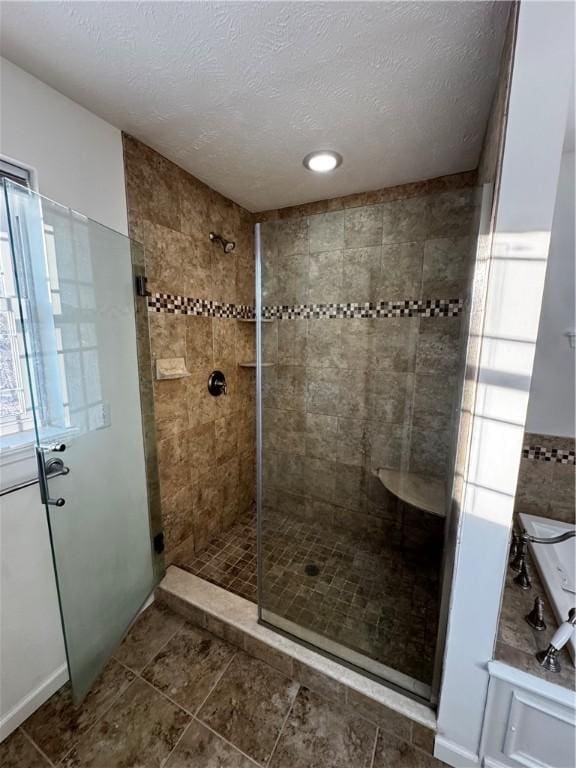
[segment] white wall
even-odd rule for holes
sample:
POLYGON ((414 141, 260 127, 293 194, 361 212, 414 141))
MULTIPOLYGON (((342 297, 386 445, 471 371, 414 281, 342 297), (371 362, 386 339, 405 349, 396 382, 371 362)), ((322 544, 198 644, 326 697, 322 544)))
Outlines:
POLYGON ((0 741, 5 737, 67 679, 66 661, 48 535, 45 511, 39 501, 37 486, 32 486, 2 498, 0 514, 0 741))
MULTIPOLYGON (((121 132, 7 61, 0 58, 0 154, 35 168, 41 193, 125 234, 128 232, 121 132)), ((38 486, 33 486, 1 498, 0 524, 0 741, 66 679, 65 657, 45 513, 39 501, 38 486)))
POLYGON ((481 765, 480 739, 488 685, 488 664, 493 654, 509 546, 510 531, 543 291, 568 107, 573 58, 574 7, 570 3, 521 2, 499 195, 497 204, 480 353, 476 396, 472 408, 472 431, 465 477, 462 517, 452 591, 435 749, 435 756, 458 768, 481 765))
POLYGON ((565 332, 569 330, 576 330, 575 307, 575 240, 574 213, 576 205, 575 196, 575 156, 573 145, 571 151, 563 153, 552 231, 548 264, 530 394, 526 427, 527 432, 573 437, 575 433, 575 393, 576 389, 575 370, 576 349, 570 348, 565 332))
POLYGON ((6 60, 0 58, 0 153, 34 167, 37 172, 40 193, 124 234, 128 232, 121 134, 119 130, 6 60))

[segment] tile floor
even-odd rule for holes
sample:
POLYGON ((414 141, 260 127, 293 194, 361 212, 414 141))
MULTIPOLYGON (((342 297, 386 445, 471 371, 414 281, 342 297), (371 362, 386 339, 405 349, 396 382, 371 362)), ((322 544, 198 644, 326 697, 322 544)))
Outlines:
POLYGON ((5 768, 186 768, 439 768, 444 764, 396 736, 392 719, 389 731, 360 717, 355 711, 325 699, 265 664, 201 629, 190 624, 164 606, 155 603, 143 613, 81 706, 73 706, 68 686, 64 686, 0 746, 0 765, 5 768))
MULTIPOLYGON (((425 561, 396 543, 353 540, 348 532, 336 532, 309 521, 298 521, 269 515, 265 520, 263 534, 263 606, 275 613, 317 633, 325 636, 427 684, 432 680, 438 609, 438 563, 425 561), (318 568, 316 575, 309 575, 305 569, 311 563, 318 568)), ((173 564, 256 603, 256 524, 253 513, 245 517, 216 539, 201 553, 180 551, 173 564)))

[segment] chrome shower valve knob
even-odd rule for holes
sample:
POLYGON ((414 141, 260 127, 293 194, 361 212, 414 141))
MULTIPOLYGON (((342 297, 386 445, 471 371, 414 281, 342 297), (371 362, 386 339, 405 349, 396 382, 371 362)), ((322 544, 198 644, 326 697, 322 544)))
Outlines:
POLYGON ((228 394, 228 387, 224 373, 218 370, 214 370, 211 374, 208 380, 208 391, 212 396, 217 397, 228 394))

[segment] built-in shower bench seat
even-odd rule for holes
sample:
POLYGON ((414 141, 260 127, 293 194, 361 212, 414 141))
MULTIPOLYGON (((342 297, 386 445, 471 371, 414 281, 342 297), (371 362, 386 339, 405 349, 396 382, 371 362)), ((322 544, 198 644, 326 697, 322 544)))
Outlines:
POLYGON ((375 470, 374 473, 389 492, 402 501, 418 509, 445 518, 446 491, 445 482, 440 479, 402 470, 381 468, 375 470))

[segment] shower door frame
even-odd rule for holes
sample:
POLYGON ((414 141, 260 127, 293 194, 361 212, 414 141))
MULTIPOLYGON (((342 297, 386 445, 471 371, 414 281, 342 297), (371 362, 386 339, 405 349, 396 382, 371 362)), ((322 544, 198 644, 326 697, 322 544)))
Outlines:
POLYGON ((262 275, 261 252, 261 223, 256 223, 254 227, 255 284, 256 354, 256 511, 256 548, 257 592, 257 611, 259 623, 266 624, 265 620, 262 615, 263 595, 262 536, 262 507, 263 453, 262 418, 262 315, 262 275))

